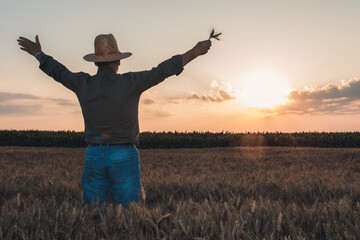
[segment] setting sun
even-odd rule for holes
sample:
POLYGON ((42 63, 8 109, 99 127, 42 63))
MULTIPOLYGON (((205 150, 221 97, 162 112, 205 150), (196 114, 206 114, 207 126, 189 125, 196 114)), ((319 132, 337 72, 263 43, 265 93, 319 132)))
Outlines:
POLYGON ((290 88, 282 78, 274 74, 270 73, 260 73, 256 74, 250 75, 244 79, 239 96, 241 100, 247 107, 252 108, 266 108, 273 107, 279 104, 284 104, 286 101, 286 96, 290 93, 290 88))

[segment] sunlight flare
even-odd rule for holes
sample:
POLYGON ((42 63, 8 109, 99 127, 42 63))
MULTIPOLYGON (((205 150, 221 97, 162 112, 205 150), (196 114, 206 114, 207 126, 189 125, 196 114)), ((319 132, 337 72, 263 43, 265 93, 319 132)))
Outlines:
POLYGON ((280 104, 285 104, 287 101, 287 97, 291 90, 287 83, 285 82, 283 78, 273 73, 267 72, 263 72, 250 75, 245 78, 241 87, 238 97, 247 107, 252 108, 270 108, 280 104))

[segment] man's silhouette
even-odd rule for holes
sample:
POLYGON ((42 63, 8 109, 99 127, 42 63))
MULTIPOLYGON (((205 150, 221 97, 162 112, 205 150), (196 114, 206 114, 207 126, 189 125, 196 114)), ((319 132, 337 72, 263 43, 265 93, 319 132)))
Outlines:
POLYGON ((40 63, 40 69, 48 75, 75 93, 81 106, 85 127, 85 140, 88 145, 86 151, 85 164, 82 176, 82 182, 84 190, 83 195, 84 204, 88 204, 99 199, 100 206, 107 201, 111 191, 115 204, 122 204, 127 209, 130 203, 139 201, 140 182, 139 159, 138 151, 135 145, 138 139, 139 130, 138 115, 138 105, 141 94, 148 89, 158 84, 168 77, 174 75, 179 75, 185 65, 197 57, 207 53, 211 46, 211 40, 198 42, 195 47, 183 54, 174 56, 148 71, 132 72, 117 74, 121 59, 129 57, 132 53, 121 53, 118 49, 117 42, 112 34, 103 34, 95 37, 95 53, 84 56, 85 61, 94 62, 98 69, 97 74, 92 76, 84 72, 74 73, 69 70, 50 56, 45 54, 42 50, 38 36, 35 37, 35 43, 24 37, 19 37, 18 42, 22 49, 35 57, 40 63))

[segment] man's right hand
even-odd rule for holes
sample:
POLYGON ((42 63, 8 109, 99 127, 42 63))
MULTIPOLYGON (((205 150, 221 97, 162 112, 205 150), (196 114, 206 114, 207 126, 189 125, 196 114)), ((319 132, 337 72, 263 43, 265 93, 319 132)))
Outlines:
POLYGON ((182 65, 183 67, 188 63, 196 58, 201 55, 203 55, 207 53, 211 46, 211 41, 209 40, 204 40, 206 41, 201 41, 197 43, 195 47, 194 47, 190 50, 182 55, 182 65))
MULTIPOLYGON (((34 56, 37 53, 41 51, 41 45, 39 41, 38 35, 36 35, 35 40, 35 42, 32 41, 28 39, 23 37, 19 37, 18 42, 18 43, 21 47, 20 49, 29 53, 29 54, 34 56)), ((42 55, 38 55, 37 58, 39 57, 42 55)))
POLYGON ((207 53, 211 46, 211 42, 210 40, 206 40, 204 41, 198 42, 194 48, 193 49, 195 52, 197 56, 203 55, 207 53))

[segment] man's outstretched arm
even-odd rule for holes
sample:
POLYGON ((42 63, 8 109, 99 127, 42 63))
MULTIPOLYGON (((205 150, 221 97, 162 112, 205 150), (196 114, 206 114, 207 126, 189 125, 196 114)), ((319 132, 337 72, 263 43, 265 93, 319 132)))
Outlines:
POLYGON ((20 46, 21 50, 25 51, 36 58, 40 63, 40 69, 55 80, 76 93, 80 86, 81 79, 87 78, 89 74, 81 73, 73 73, 70 71, 63 65, 51 57, 43 53, 39 39, 39 38, 36 34, 35 42, 23 37, 19 37, 18 42, 20 46))
POLYGON ((198 42, 195 47, 188 51, 182 55, 182 65, 183 67, 188 63, 196 58, 201 55, 203 55, 207 53, 211 46, 211 42, 210 40, 206 40, 204 41, 198 42))
POLYGON ((197 43, 195 47, 183 54, 176 55, 169 59, 161 63, 156 67, 148 71, 137 72, 133 77, 135 82, 137 86, 138 92, 141 93, 146 90, 158 84, 168 77, 174 75, 179 75, 182 71, 185 65, 199 56, 207 53, 211 46, 211 40, 206 40, 197 43))

